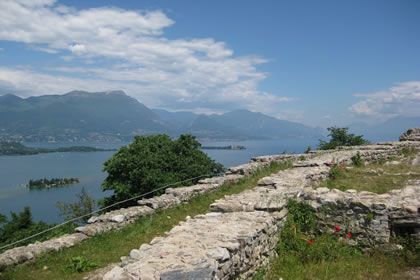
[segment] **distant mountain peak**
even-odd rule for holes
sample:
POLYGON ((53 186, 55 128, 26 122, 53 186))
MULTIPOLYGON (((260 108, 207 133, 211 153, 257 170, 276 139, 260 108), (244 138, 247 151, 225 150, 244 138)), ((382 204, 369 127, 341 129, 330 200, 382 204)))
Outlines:
POLYGON ((17 101, 22 100, 22 98, 17 96, 13 94, 11 94, 7 93, 9 94, 0 95, 0 100, 4 102, 17 101))
POLYGON ((125 92, 121 90, 114 90, 99 92, 90 92, 78 90, 75 90, 70 92, 65 94, 65 95, 70 96, 68 95, 75 96, 79 96, 96 95, 118 95, 127 96, 125 92))

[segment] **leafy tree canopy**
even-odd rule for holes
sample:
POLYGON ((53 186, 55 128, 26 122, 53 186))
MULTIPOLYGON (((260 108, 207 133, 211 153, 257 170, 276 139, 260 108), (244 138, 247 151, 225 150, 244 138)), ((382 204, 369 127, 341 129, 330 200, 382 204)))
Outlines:
MULTIPOLYGON (((104 169, 108 174, 102 185, 102 190, 114 190, 113 196, 104 199, 101 203, 105 206, 136 196, 146 193, 166 185, 202 175, 210 175, 219 173, 223 171, 223 166, 210 159, 206 154, 199 150, 200 144, 191 134, 181 135, 177 140, 171 140, 168 135, 163 135, 140 136, 136 136, 134 142, 127 147, 122 147, 109 159, 104 164, 104 169)), ((119 206, 126 206, 135 204, 135 200, 130 202, 119 206)), ((163 194, 164 190, 152 194, 155 195, 163 194)), ((198 179, 189 183, 191 184, 196 183, 198 179)))
POLYGON ((331 127, 327 128, 330 133, 328 136, 331 137, 330 141, 328 142, 322 140, 318 140, 320 141, 319 145, 319 149, 323 150, 334 149, 339 146, 350 146, 365 145, 369 143, 370 142, 365 139, 364 140, 362 135, 358 136, 353 135, 348 133, 348 128, 338 128, 334 126, 335 127, 331 127))

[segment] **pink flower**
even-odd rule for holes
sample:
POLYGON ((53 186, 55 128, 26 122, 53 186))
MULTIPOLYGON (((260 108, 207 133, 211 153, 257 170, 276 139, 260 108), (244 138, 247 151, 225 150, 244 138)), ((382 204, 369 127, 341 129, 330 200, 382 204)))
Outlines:
POLYGON ((292 225, 292 229, 296 229, 296 226, 294 225, 292 225))
POLYGON ((351 237, 351 233, 349 232, 345 235, 349 238, 351 237))
POLYGON ((337 224, 333 229, 338 232, 339 230, 340 232, 340 228, 337 224))

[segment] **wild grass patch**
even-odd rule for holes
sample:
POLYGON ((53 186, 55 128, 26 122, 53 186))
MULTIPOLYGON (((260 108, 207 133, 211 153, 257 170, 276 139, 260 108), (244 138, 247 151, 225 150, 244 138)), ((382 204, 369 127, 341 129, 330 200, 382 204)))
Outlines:
POLYGON ((368 165, 359 167, 352 166, 348 167, 343 166, 341 167, 332 167, 330 170, 330 178, 320 184, 319 187, 327 187, 331 189, 335 188, 344 191, 350 189, 354 189, 358 191, 368 191, 380 194, 386 193, 393 189, 399 189, 403 187, 409 179, 420 179, 420 166, 413 166, 407 163, 402 163, 398 165, 386 165, 378 163, 368 165))

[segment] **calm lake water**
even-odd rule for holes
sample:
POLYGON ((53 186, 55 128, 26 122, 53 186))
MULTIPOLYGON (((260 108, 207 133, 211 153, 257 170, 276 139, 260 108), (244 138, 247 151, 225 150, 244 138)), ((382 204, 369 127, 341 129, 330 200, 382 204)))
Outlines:
MULTIPOLYGON (((76 195, 84 187, 93 199, 98 200, 110 195, 110 191, 105 192, 101 191, 101 184, 107 174, 102 172, 103 164, 115 152, 103 152, 81 153, 72 152, 70 153, 55 153, 24 156, 0 156, 0 213, 9 216, 11 211, 17 213, 22 211, 25 206, 30 206, 35 221, 43 220, 48 223, 55 223, 63 221, 64 217, 60 217, 58 209, 55 205, 55 201, 73 202, 77 200, 76 195), (68 178, 71 177, 78 177, 81 183, 70 186, 52 189, 36 190, 30 190, 24 186, 30 179, 53 178, 68 178)), ((311 140, 292 139, 294 140, 268 141, 215 142, 204 142, 203 146, 216 146, 239 145, 245 146, 247 150, 204 150, 209 156, 226 167, 229 167, 249 162, 251 157, 265 155, 287 153, 301 153, 310 145, 315 148, 318 141, 311 140)), ((59 147, 81 145, 87 145, 102 148, 117 148, 128 143, 44 143, 40 144, 26 143, 27 146, 40 147, 59 147)))

